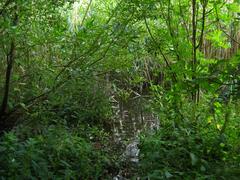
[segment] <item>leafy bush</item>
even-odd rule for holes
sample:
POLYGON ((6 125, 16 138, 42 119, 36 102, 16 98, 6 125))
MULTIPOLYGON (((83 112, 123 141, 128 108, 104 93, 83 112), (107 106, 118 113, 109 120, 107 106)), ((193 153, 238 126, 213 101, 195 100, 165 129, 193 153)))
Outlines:
POLYGON ((170 93, 163 93, 158 89, 155 93, 155 100, 153 104, 155 108, 159 113, 161 125, 159 130, 154 134, 145 133, 141 137, 140 150, 141 154, 140 161, 140 174, 145 177, 149 177, 155 179, 165 179, 169 178, 178 179, 238 179, 240 174, 239 137, 239 122, 237 112, 231 112, 233 104, 226 105, 222 104, 217 106, 214 113, 209 112, 209 104, 203 101, 197 105, 191 104, 179 95, 178 98, 170 93), (164 106, 160 103, 165 103, 165 106, 164 106))
POLYGON ((111 113, 111 107, 105 92, 103 91, 105 90, 102 84, 98 82, 93 78, 89 77, 89 79, 83 79, 75 81, 69 81, 67 85, 63 87, 64 88, 56 93, 58 94, 51 97, 46 111, 50 109, 63 119, 69 124, 67 125, 75 126, 78 124, 84 123, 93 125, 101 125, 105 123, 110 119, 111 113))
POLYGON ((66 179, 79 178, 87 179, 100 177, 104 171, 104 167, 108 162, 106 158, 101 154, 99 150, 94 149, 91 144, 79 136, 69 132, 65 129, 56 127, 50 127, 47 134, 40 135, 22 140, 18 139, 14 133, 8 133, 3 136, 0 143, 0 172, 2 179, 30 179, 34 178, 47 179, 52 179, 62 178, 66 179))
POLYGON ((219 179, 229 177, 237 179, 240 173, 240 168, 239 164, 240 160, 239 154, 238 156, 234 156, 230 145, 226 145, 222 143, 219 144, 217 140, 215 141, 208 141, 208 138, 202 137, 191 128, 179 127, 181 128, 174 128, 170 126, 166 127, 161 127, 157 133, 153 135, 143 136, 141 140, 141 144, 140 148, 141 152, 141 174, 154 178, 159 177, 157 178, 163 179, 172 177, 175 178, 187 178, 191 179, 195 178, 210 179, 215 178, 219 179), (226 154, 228 154, 228 158, 234 158, 229 161, 226 160, 226 154))

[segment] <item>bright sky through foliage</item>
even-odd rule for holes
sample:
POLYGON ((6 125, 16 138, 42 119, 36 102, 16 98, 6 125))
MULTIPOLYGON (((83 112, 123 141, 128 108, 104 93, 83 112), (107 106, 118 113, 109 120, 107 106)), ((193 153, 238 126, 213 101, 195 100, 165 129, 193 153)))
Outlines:
POLYGON ((73 31, 78 31, 79 25, 80 27, 83 19, 83 17, 84 17, 87 10, 87 8, 90 2, 89 0, 82 0, 74 2, 71 8, 69 15, 69 20, 70 30, 73 31))

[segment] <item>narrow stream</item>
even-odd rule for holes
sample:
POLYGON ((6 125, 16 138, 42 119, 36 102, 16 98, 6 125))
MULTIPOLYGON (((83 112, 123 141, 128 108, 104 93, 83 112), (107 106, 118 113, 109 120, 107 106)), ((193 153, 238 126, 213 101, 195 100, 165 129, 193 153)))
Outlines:
MULTIPOLYGON (((126 102, 120 101, 112 97, 111 100, 113 110, 115 115, 113 122, 113 135, 114 143, 119 145, 122 152, 121 160, 125 162, 123 163, 128 164, 129 169, 130 168, 138 165, 139 159, 139 147, 138 149, 139 140, 138 136, 140 132, 145 131, 143 130, 149 131, 153 131, 159 128, 159 121, 157 117, 153 113, 148 110, 147 106, 149 103, 148 98, 143 97, 131 98, 126 102)), ((125 179, 123 173, 120 171, 118 176, 114 177, 115 180, 121 179, 125 179)))

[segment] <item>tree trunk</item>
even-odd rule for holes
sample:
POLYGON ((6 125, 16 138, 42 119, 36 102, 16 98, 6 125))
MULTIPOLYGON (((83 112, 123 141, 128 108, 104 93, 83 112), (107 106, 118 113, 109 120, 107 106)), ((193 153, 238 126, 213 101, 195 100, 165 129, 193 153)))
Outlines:
MULTIPOLYGON (((3 97, 0 110, 0 117, 1 125, 1 129, 4 129, 5 124, 4 120, 4 116, 5 116, 7 112, 7 108, 9 99, 10 83, 11 79, 13 65, 15 60, 15 51, 16 47, 15 44, 15 40, 13 37, 11 41, 9 53, 7 55, 7 65, 5 77, 5 83, 4 88, 3 97)), ((17 6, 15 10, 15 15, 13 20, 12 23, 13 26, 17 26, 18 21, 17 8, 17 6)))
POLYGON ((13 40, 11 43, 10 51, 8 55, 7 56, 7 66, 5 80, 4 93, 1 107, 0 116, 1 117, 6 113, 7 107, 9 96, 10 82, 12 69, 14 61, 15 51, 15 44, 13 40))
POLYGON ((194 85, 192 93, 192 98, 193 102, 197 102, 197 89, 198 89, 195 81, 196 79, 196 74, 197 58, 197 54, 196 54, 197 49, 197 45, 196 41, 197 39, 196 35, 197 30, 196 15, 196 9, 197 3, 196 5, 196 0, 192 0, 192 80, 194 83, 194 85))

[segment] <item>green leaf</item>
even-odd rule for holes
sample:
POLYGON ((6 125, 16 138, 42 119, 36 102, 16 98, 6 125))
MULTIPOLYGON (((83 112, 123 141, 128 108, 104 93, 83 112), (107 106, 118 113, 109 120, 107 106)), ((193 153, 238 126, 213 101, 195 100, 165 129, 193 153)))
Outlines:
POLYGON ((230 11, 235 12, 240 12, 240 5, 237 3, 231 3, 231 5, 230 3, 228 7, 230 11))
POLYGON ((174 176, 170 173, 170 172, 166 170, 165 173, 165 177, 168 179, 174 176))
POLYGON ((197 164, 198 160, 197 156, 195 154, 191 153, 190 152, 191 164, 194 166, 197 164))
POLYGON ((206 170, 206 168, 202 165, 201 164, 200 170, 203 172, 207 171, 206 170))
POLYGON ((20 105, 23 109, 28 110, 27 106, 23 103, 20 103, 20 105))

